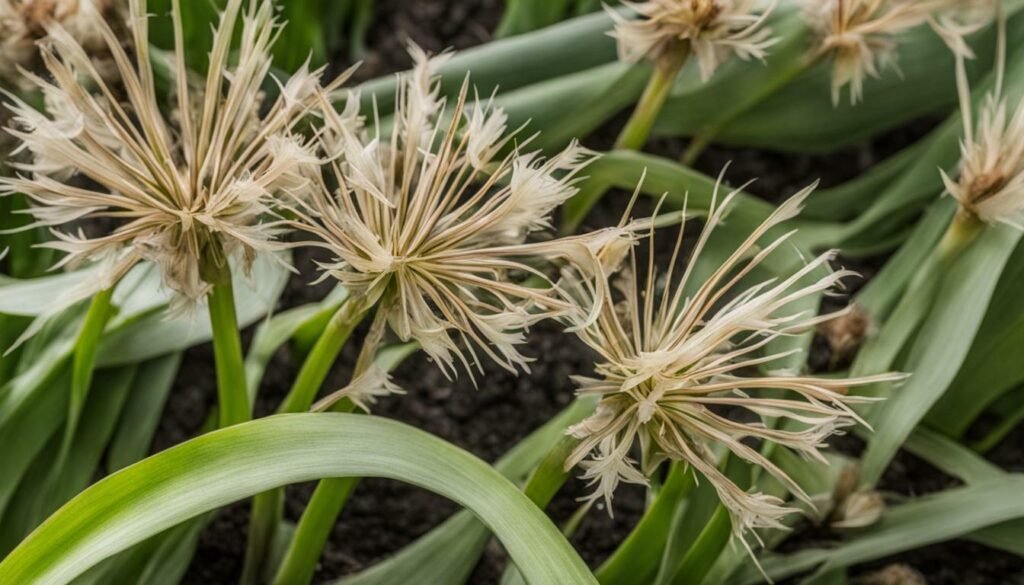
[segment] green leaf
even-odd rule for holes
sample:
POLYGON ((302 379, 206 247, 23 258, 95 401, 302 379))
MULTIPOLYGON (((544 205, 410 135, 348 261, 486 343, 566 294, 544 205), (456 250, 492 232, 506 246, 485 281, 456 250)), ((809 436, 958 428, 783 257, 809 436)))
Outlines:
POLYGON ((961 370, 948 391, 927 416, 927 423, 953 436, 960 437, 977 417, 1000 397, 1024 382, 1024 363, 1019 358, 1019 349, 1024 346, 1024 245, 1019 245, 1003 273, 990 307, 972 348, 961 370))
POLYGON ((182 360, 182 353, 172 353, 140 364, 116 431, 110 442, 107 458, 107 469, 111 472, 124 468, 144 458, 149 451, 165 404, 182 360))
MULTIPOLYGON (((1000 479, 949 490, 888 509, 877 524, 865 529, 857 538, 825 548, 805 549, 789 555, 769 554, 761 559, 761 565, 772 580, 779 581, 813 570, 820 574, 966 535, 974 531, 1012 519, 1024 517, 1024 498, 1018 497, 1024 488, 1024 477, 1017 475, 1007 475, 1000 479)), ((729 582, 735 585, 751 585, 762 583, 764 578, 755 567, 748 565, 729 582)))
MULTIPOLYGON (((371 567, 360 573, 337 581, 337 585, 389 585, 417 582, 457 585, 466 581, 491 537, 491 531, 468 511, 461 511, 387 560, 371 567)), ((538 464, 548 451, 564 434, 566 428, 592 413, 596 403, 593 398, 579 398, 564 410, 515 446, 495 464, 495 469, 513 481, 521 480, 538 464)))
POLYGON ((1021 237, 1021 231, 1007 226, 989 227, 954 263, 942 280, 935 305, 912 345, 905 369, 914 374, 906 384, 894 392, 881 408, 873 410, 869 419, 876 428, 863 459, 860 480, 865 484, 874 484, 905 440, 934 403, 938 400, 957 374, 974 340, 1003 269, 1021 237))
POLYGON ((473 511, 496 534, 531 583, 588 584, 597 582, 558 530, 513 484, 475 457, 435 437, 396 422, 363 415, 332 414, 279 415, 210 433, 140 462, 95 484, 51 517, 0 564, 0 581, 30 585, 67 583, 98 562, 191 517, 275 487, 325 477, 384 477, 404 481, 443 495, 473 511))
MULTIPOLYGON (((489 96, 493 91, 507 92, 540 82, 555 79, 616 61, 615 41, 606 34, 612 29, 612 20, 608 15, 601 13, 581 17, 534 32, 492 42, 459 52, 437 71, 442 78, 442 94, 449 97, 457 96, 466 74, 471 73, 471 82, 481 96, 489 96)), ((360 85, 364 113, 373 112, 374 99, 381 116, 390 114, 394 111, 395 77, 390 75, 360 85)))
MULTIPOLYGON (((161 311, 156 310, 164 305, 146 294, 134 293, 126 302, 115 302, 123 311, 112 325, 112 329, 103 341, 98 358, 98 366, 110 366, 136 363, 185 349, 210 340, 212 335, 208 317, 201 311, 169 318, 161 311), (149 301, 135 306, 136 295, 149 301)), ((257 258, 250 277, 236 273, 235 298, 239 327, 247 327, 272 311, 291 274, 276 260, 264 255, 257 258)), ((155 282, 147 279, 140 289, 151 287, 155 282)))

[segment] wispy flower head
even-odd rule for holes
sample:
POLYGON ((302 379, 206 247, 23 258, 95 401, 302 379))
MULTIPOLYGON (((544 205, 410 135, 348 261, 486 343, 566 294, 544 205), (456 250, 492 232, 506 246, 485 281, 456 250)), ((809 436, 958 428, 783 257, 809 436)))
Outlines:
MULTIPOLYGON (((600 300, 600 315, 593 323, 581 316, 574 321, 581 339, 601 356, 594 377, 578 377, 579 392, 602 397, 595 414, 568 431, 581 441, 567 461, 568 467, 582 462, 586 477, 597 487, 591 498, 605 498, 610 506, 613 491, 619 482, 640 483, 665 458, 685 463, 709 480, 731 515, 737 536, 758 527, 781 527, 780 518, 793 510, 776 497, 742 490, 719 470, 718 446, 764 469, 803 501, 811 502, 800 486, 748 441, 767 441, 811 459, 825 461, 819 450, 827 437, 860 420, 850 405, 869 400, 847 394, 851 387, 899 378, 891 375, 851 379, 824 379, 785 373, 757 374, 794 352, 770 353, 771 341, 808 330, 838 314, 819 316, 792 308, 797 301, 830 290, 852 273, 829 269, 832 253, 820 255, 789 275, 748 286, 743 284, 769 257, 784 248, 794 232, 783 234, 761 249, 757 244, 775 227, 797 214, 810 188, 784 203, 702 283, 694 282, 694 267, 716 225, 722 222, 734 193, 711 211, 686 269, 676 269, 683 237, 681 232, 666 273, 660 275, 650 259, 643 277, 634 252, 614 288, 614 294, 600 300), (630 452, 639 445, 640 465, 630 459, 630 452), (789 424, 772 425, 773 418, 789 424)), ((590 305, 584 293, 581 305, 590 305)))
POLYGON ((937 12, 930 21, 934 29, 956 55, 968 59, 973 59, 976 54, 967 42, 966 38, 978 32, 988 26, 996 18, 1001 0, 949 0, 945 9, 937 12))
POLYGON ((36 204, 30 210, 38 225, 51 226, 58 240, 49 246, 68 253, 58 265, 74 265, 106 258, 110 269, 95 285, 109 285, 140 260, 149 259, 161 268, 165 284, 181 303, 199 299, 210 289, 203 268, 205 261, 221 263, 234 254, 248 267, 258 251, 272 249, 281 224, 262 220, 272 198, 285 191, 297 195, 309 190, 320 163, 313 145, 296 130, 319 101, 320 72, 304 68, 282 85, 276 102, 264 105, 263 87, 271 67, 271 48, 279 29, 270 0, 255 1, 243 12, 241 0, 229 0, 215 32, 206 80, 198 80, 186 70, 180 6, 175 0, 173 16, 177 48, 170 60, 176 99, 174 112, 166 113, 157 96, 149 44, 149 26, 145 0, 131 0, 129 17, 135 55, 127 54, 112 29, 100 21, 95 28, 117 66, 117 86, 123 88, 126 100, 109 85, 89 58, 89 50, 58 22, 47 23, 48 40, 40 49, 49 77, 29 77, 45 96, 47 114, 12 95, 13 133, 33 160, 20 166, 20 177, 0 181, 0 194, 23 192, 36 204), (73 221, 104 218, 111 229, 95 237, 67 230, 73 221), (237 63, 228 61, 235 35, 239 41, 237 63), (92 84, 99 89, 93 94, 84 89, 92 84))
POLYGON ((851 102, 855 104, 862 99, 864 82, 869 77, 878 78, 883 68, 896 66, 897 35, 925 23, 937 11, 948 7, 951 0, 800 0, 809 24, 816 37, 815 54, 829 56, 833 61, 832 90, 833 103, 838 103, 843 88, 849 85, 851 102))
POLYGON ((623 2, 639 15, 636 19, 627 19, 616 11, 608 9, 615 22, 614 36, 617 40, 620 59, 627 62, 636 62, 646 59, 656 61, 673 52, 689 49, 697 59, 703 80, 709 79, 720 64, 733 55, 746 59, 753 58, 764 59, 770 46, 776 42, 770 29, 763 25, 775 6, 773 1, 766 8, 761 0, 652 0, 639 3, 623 2))
POLYGON ((1011 111, 1005 99, 1000 100, 990 95, 982 107, 976 130, 961 142, 962 159, 958 178, 954 180, 942 170, 942 177, 948 192, 957 199, 962 209, 986 223, 1004 223, 1024 229, 1024 101, 1020 102, 1015 110, 1011 111))
POLYGON ((576 144, 549 159, 512 147, 503 110, 483 104, 466 107, 466 86, 448 115, 435 72, 447 55, 431 59, 417 47, 411 47, 416 67, 400 79, 396 113, 389 134, 381 137, 379 120, 374 130, 356 129, 358 96, 350 96, 346 111, 326 115, 323 143, 334 171, 325 176, 313 198, 296 203, 297 227, 312 233, 335 258, 321 266, 325 277, 334 277, 363 302, 377 307, 377 313, 402 340, 415 340, 449 374, 457 360, 468 370, 480 351, 507 369, 526 368, 528 360, 515 348, 524 341, 524 330, 537 321, 564 313, 572 306, 556 296, 542 269, 569 262, 589 270, 600 270, 593 251, 623 230, 607 230, 594 234, 526 244, 527 236, 550 225, 552 211, 577 192, 574 182, 593 154, 576 144), (538 289, 518 282, 532 275, 547 283, 538 289))
POLYGON ((18 68, 33 69, 39 58, 37 43, 46 36, 48 28, 55 23, 60 25, 91 54, 106 53, 106 44, 99 28, 105 20, 115 15, 119 7, 118 0, 0 0, 0 82, 21 85, 22 80, 18 68))

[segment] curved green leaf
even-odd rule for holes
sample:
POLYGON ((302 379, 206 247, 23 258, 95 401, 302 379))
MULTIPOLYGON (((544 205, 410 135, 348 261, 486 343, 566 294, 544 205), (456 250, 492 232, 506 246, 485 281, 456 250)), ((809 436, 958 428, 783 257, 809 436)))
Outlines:
POLYGON ((473 511, 497 535, 531 584, 597 584, 588 569, 551 521, 507 479, 475 457, 431 435, 396 422, 369 416, 333 414, 279 415, 214 432, 158 454, 105 479, 75 498, 48 520, 0 564, 0 583, 63 585, 102 560, 191 517, 282 485, 329 477, 384 477, 404 481, 443 495, 473 511))

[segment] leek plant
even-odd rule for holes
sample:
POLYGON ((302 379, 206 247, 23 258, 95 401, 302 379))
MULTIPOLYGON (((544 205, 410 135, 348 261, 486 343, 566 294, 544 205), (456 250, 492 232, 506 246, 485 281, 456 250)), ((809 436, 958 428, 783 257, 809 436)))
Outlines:
POLYGON ((354 85, 353 68, 329 77, 331 56, 347 47, 352 56, 365 51, 373 2, 230 0, 215 3, 0 0, 0 80, 7 94, 0 183, 0 453, 0 584, 179 583, 212 514, 235 501, 252 500, 241 584, 311 584, 332 529, 364 476, 400 480, 447 497, 465 509, 379 563, 336 581, 346 585, 464 584, 493 537, 509 552, 501 584, 716 585, 771 582, 844 583, 857 566, 947 539, 966 539, 1024 557, 1024 480, 984 457, 1024 421, 1024 366, 1016 356, 1024 339, 1024 2, 1017 0, 654 0, 601 9, 594 2, 509 1, 495 41, 461 52, 432 54, 410 43, 411 70, 354 85), (542 321, 557 324, 594 351, 593 371, 573 375, 577 399, 491 464, 421 430, 371 413, 379 402, 409 399, 391 375, 418 351, 446 376, 486 385, 485 362, 519 377, 530 368, 529 329, 542 321), (710 143, 816 154, 842 148, 925 115, 939 121, 929 134, 844 184, 765 199, 692 166, 710 143), (217 400, 198 436, 154 455, 149 450, 189 348, 212 341, 217 400), (571 544, 574 531, 593 514, 612 514, 623 483, 647 493, 647 507, 612 554, 589 567, 571 544), (902 449, 961 481, 959 486, 921 497, 889 498, 883 475, 902 449), (286 347, 298 371, 272 415, 252 420, 264 374, 286 347), (858 277, 840 256, 878 258, 881 270, 838 311, 822 303, 858 277), (559 528, 544 511, 575 474, 589 486, 575 515, 559 528), (278 310, 288 280, 331 282, 334 291, 320 301, 278 310), (284 519, 285 485, 320 481, 297 524, 284 519), (807 356, 815 336, 831 350, 830 372, 811 371, 807 356), (867 446, 859 456, 830 449, 831 438, 855 433, 867 446), (680 157, 652 153, 655 136, 688 140, 680 157), (810 523, 825 537, 798 548, 780 545, 810 523), (601 128, 619 136, 609 153, 584 147, 601 128), (314 271, 298 270, 293 254, 320 252, 314 271), (590 229, 598 204, 621 219, 590 229), (340 388, 326 386, 339 362, 352 374, 340 388), (634 193, 626 203, 602 199, 614 189, 634 193))

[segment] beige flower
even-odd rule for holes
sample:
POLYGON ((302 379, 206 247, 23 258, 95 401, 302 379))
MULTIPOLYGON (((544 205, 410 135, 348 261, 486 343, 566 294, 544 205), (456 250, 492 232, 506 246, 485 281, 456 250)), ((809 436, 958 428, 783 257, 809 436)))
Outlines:
POLYGON ((946 43, 955 54, 967 59, 974 59, 975 53, 965 39, 987 27, 996 18, 1001 0, 949 0, 947 3, 949 7, 933 16, 931 20, 932 27, 946 43))
POLYGON ((962 209, 986 223, 1004 223, 1024 229, 1024 101, 1020 102, 1014 111, 1010 111, 1005 100, 998 100, 990 95, 982 107, 977 129, 965 137, 961 144, 962 159, 958 178, 954 180, 942 170, 942 177, 948 192, 957 199, 962 209))
POLYGON ((799 0, 804 7, 806 18, 816 39, 814 53, 830 57, 833 63, 832 88, 833 103, 838 104, 842 89, 849 84, 851 101, 854 105, 862 99, 864 81, 869 77, 878 78, 885 67, 895 67, 896 63, 899 34, 922 24, 939 11, 949 7, 951 0, 799 0))
MULTIPOLYGON (((581 312, 571 321, 583 341, 601 356, 594 377, 577 377, 580 393, 602 397, 596 413, 568 431, 581 442, 567 460, 567 467, 584 462, 585 477, 597 486, 591 498, 605 498, 609 503, 618 482, 640 483, 665 458, 683 462, 709 480, 730 513, 737 536, 760 527, 781 527, 780 518, 793 510, 778 498, 741 489, 720 471, 716 447, 723 447, 734 455, 763 468, 799 498, 810 503, 809 495, 749 441, 753 439, 770 442, 814 460, 825 461, 819 450, 829 436, 860 420, 850 406, 870 399, 848 395, 849 388, 901 378, 895 374, 852 379, 807 377, 788 373, 756 374, 794 352, 770 353, 771 341, 811 329, 840 314, 818 316, 793 309, 795 301, 833 289, 850 271, 830 271, 831 252, 813 259, 790 275, 748 286, 743 284, 768 257, 783 251, 793 232, 779 236, 761 249, 758 244, 774 227, 797 215, 811 188, 785 202, 702 283, 694 283, 694 260, 684 269, 676 268, 685 229, 681 231, 666 274, 659 275, 652 258, 641 278, 635 251, 614 288, 615 294, 599 300, 600 316, 593 322, 581 312), (642 456, 638 467, 628 456, 636 444, 642 456), (772 418, 785 424, 770 424, 772 418)), ((692 253, 695 260, 702 254, 713 229, 722 222, 734 193, 712 211, 692 253)), ((577 289, 573 297, 584 307, 593 304, 587 289, 577 289)))
POLYGON ((173 2, 174 31, 179 45, 170 60, 177 110, 167 115, 158 100, 148 40, 149 30, 146 0, 131 0, 130 17, 134 55, 126 54, 111 28, 101 21, 94 27, 117 66, 117 85, 124 89, 126 100, 113 90, 89 58, 89 50, 58 22, 47 24, 48 39, 40 51, 50 77, 29 77, 45 96, 47 114, 11 95, 14 128, 10 130, 33 160, 20 166, 21 176, 0 181, 0 194, 24 193, 36 204, 30 211, 38 225, 53 226, 57 240, 50 246, 67 253, 59 266, 115 259, 95 287, 108 286, 141 259, 151 260, 161 268, 164 282, 181 302, 198 301, 211 287, 204 273, 204 262, 222 263, 236 255, 248 267, 257 251, 273 249, 282 223, 263 220, 274 198, 286 191, 297 197, 312 187, 309 177, 319 173, 320 161, 310 140, 302 137, 298 127, 320 101, 320 72, 303 68, 281 87, 278 99, 265 105, 263 89, 271 67, 271 46, 279 29, 270 0, 254 1, 243 12, 241 0, 228 1, 214 36, 206 80, 198 80, 186 70, 179 1, 173 2), (70 230, 73 221, 103 219, 108 229, 96 236, 70 230), (228 58, 236 35, 238 62, 228 58), (99 88, 95 96, 84 89, 92 85, 99 88))
POLYGON ((526 237, 549 226, 552 211, 577 192, 573 182, 594 155, 576 144, 547 160, 535 153, 524 154, 511 144, 504 111, 482 104, 466 108, 466 85, 449 115, 434 74, 445 55, 431 59, 417 47, 411 47, 416 67, 400 80, 396 115, 385 136, 378 121, 373 132, 358 127, 357 96, 351 96, 345 111, 326 115, 323 143, 334 168, 311 199, 295 203, 296 226, 312 234, 335 258, 321 266, 325 277, 335 278, 368 306, 378 306, 377 313, 402 340, 415 340, 450 375, 457 359, 468 371, 480 351, 506 369, 527 368, 528 360, 516 349, 530 325, 573 308, 555 294, 544 269, 571 263, 592 272, 602 270, 593 251, 625 232, 616 228, 588 235, 526 244, 526 237), (545 284, 537 288, 519 282, 532 275, 545 284))
POLYGON ((652 0, 639 3, 623 2, 640 16, 635 20, 626 19, 616 11, 608 9, 615 22, 613 36, 617 39, 620 59, 627 62, 636 62, 646 59, 656 61, 673 52, 689 48, 697 60, 703 80, 709 79, 720 64, 733 55, 746 59, 764 59, 769 48, 777 41, 763 24, 777 3, 771 2, 763 9, 761 0, 652 0))
POLYGON ((34 69, 39 57, 37 43, 46 36, 48 27, 58 23, 88 52, 94 55, 106 52, 106 43, 99 29, 105 21, 114 17, 119 12, 120 4, 117 0, 0 0, 0 83, 21 85, 22 81, 19 74, 19 68, 34 69))

